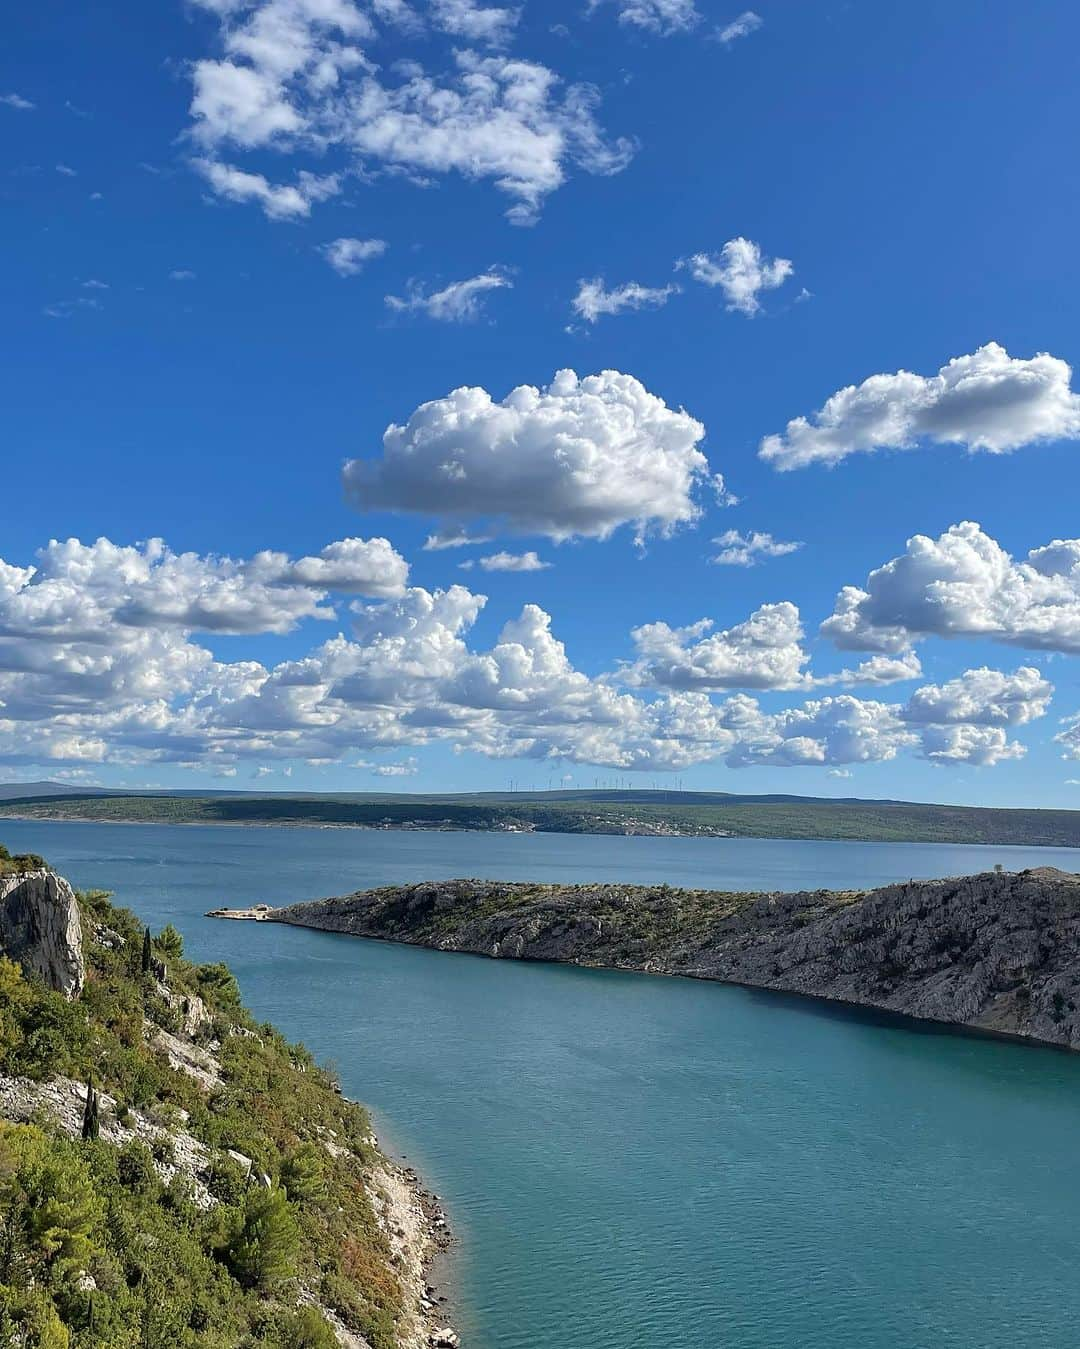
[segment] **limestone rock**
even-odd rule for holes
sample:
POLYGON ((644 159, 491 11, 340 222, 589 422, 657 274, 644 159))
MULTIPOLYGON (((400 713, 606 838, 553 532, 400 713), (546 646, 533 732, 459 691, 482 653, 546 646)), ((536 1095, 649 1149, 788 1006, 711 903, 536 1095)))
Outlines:
POLYGON ((72 999, 78 995, 86 978, 78 904, 69 882, 46 868, 0 877, 0 952, 41 976, 48 986, 72 999))

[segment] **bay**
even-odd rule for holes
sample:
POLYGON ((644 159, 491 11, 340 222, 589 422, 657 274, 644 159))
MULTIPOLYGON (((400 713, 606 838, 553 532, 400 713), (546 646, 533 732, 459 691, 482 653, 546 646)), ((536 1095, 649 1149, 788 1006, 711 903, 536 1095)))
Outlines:
POLYGON ((370 1105, 383 1138, 418 1167, 447 1204, 460 1240, 451 1269, 455 1317, 471 1349, 885 1349, 1064 1347, 1080 1342, 1080 1231, 1075 1219, 1080 1183, 1080 1060, 1062 1053, 972 1038, 806 1001, 706 983, 459 957, 271 925, 227 924, 203 918, 208 907, 313 898, 377 884, 456 876, 543 880, 614 880, 741 889, 856 887, 916 877, 1042 865, 1080 870, 1080 854, 1071 850, 816 842, 109 825, 0 820, 0 839, 14 851, 39 851, 78 886, 109 888, 155 928, 173 921, 193 958, 227 960, 253 1010, 337 1065, 346 1092, 370 1105))

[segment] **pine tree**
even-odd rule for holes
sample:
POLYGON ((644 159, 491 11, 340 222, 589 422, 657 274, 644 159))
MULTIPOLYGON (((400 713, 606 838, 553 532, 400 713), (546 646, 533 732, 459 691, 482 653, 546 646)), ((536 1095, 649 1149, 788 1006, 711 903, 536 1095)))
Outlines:
POLYGON ((151 972, 152 962, 152 952, 151 935, 149 927, 145 927, 142 953, 142 971, 143 975, 147 975, 151 972))
POLYGON ((246 1286, 267 1285, 292 1275, 299 1242, 299 1231, 296 1219, 283 1190, 260 1190, 250 1195, 246 1202, 240 1226, 227 1250, 227 1259, 236 1278, 246 1286))

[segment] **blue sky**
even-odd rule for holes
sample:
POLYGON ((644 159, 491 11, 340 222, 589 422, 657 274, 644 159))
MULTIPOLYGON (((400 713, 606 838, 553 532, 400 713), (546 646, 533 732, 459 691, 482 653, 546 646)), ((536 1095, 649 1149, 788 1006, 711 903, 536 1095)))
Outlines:
POLYGON ((409 16, 347 0, 207 0, 114 8, 109 24, 84 7, 45 2, 12 26, 0 73, 7 320, 4 562, 18 572, 0 612, 0 776, 185 786, 424 790, 627 781, 711 788, 1046 805, 1080 804, 1080 739, 1063 720, 1080 712, 1080 552, 1026 561, 1030 552, 1080 534, 1076 513, 1077 182, 1068 167, 1080 100, 1072 67, 1080 20, 1069 5, 755 3, 749 12, 703 0, 528 1, 499 15, 471 0, 415 0, 409 16), (519 385, 545 389, 567 367, 584 377, 617 370, 635 384, 596 386, 601 421, 574 395, 544 394, 507 439, 486 410, 464 430, 446 397, 461 386, 483 388, 497 404, 519 385), (339 540, 387 538, 398 561, 358 553, 342 590, 293 565, 339 540), (933 566, 879 596, 867 575, 965 520, 982 530, 938 547, 933 566), (456 464, 464 484, 452 523, 489 542, 433 551, 432 492, 456 464), (439 434, 428 458, 392 465, 382 435, 430 403, 439 434), (598 477, 583 516, 548 414, 571 419, 598 477), (50 538, 129 547, 159 537, 185 565, 94 552, 37 557, 50 538), (597 280, 608 297, 631 282, 655 294, 591 322, 573 307, 581 282, 597 280), (823 436, 814 416, 838 390, 901 370, 922 378, 874 387, 823 436), (746 566, 713 562, 728 531, 802 546, 746 566), (819 632, 845 585, 868 592, 847 639, 819 632), (877 656, 906 661, 909 678, 828 680, 877 656), (488 602, 461 599, 432 626, 426 596, 456 584, 488 602), (809 463, 782 472, 797 417, 810 419, 809 463), (352 275, 330 264, 335 240, 369 244, 352 275), (995 343, 957 390, 938 371, 995 343), (543 570, 485 570, 479 559, 531 553, 543 570), (753 245, 750 293, 731 280, 738 240, 753 245), (358 502, 345 500, 345 461, 366 461, 358 502), (470 80, 478 103, 447 120, 438 100, 461 97, 470 80), (528 604, 545 611, 561 655, 535 617, 506 633, 528 604), (634 637, 645 624, 682 630, 708 618, 711 631, 634 637), (262 549, 289 555, 272 576, 249 563, 262 549), (488 277, 470 315, 458 283, 488 277), (786 435, 779 460, 760 457, 763 438, 786 435), (720 504, 699 458, 739 502, 720 504), (766 604, 768 635, 740 626, 766 604))

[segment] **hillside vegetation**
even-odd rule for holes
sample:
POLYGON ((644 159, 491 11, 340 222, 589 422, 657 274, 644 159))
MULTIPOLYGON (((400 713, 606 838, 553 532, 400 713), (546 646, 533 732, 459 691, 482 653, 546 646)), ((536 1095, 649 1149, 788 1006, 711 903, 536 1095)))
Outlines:
MULTIPOLYGON (((373 1178, 381 1162, 365 1111, 341 1097, 334 1080, 307 1052, 246 1012, 229 969, 219 964, 192 964, 183 957, 181 937, 169 926, 152 938, 133 914, 96 892, 77 895, 87 978, 78 996, 69 1000, 0 955, 0 1116, 0 1206, 0 1345, 59 1349, 291 1349, 326 1349, 343 1342, 395 1349, 404 1297, 391 1247, 373 1207, 373 1178), (77 1110, 74 1128, 63 1128, 65 1110, 77 1110)), ((0 870, 14 875, 41 859, 12 859, 0 848, 0 870)))

